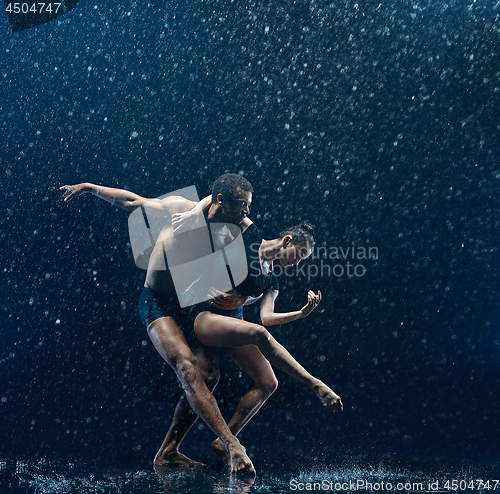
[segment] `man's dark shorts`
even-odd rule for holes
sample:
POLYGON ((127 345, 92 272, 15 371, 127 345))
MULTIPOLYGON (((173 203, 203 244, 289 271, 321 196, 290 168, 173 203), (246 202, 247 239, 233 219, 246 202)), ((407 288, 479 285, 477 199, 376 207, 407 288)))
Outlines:
POLYGON ((176 323, 182 331, 189 345, 193 350, 202 345, 195 336, 193 327, 196 316, 203 311, 209 311, 218 314, 243 320, 243 307, 239 307, 231 311, 227 311, 216 308, 208 301, 185 308, 180 307, 177 296, 174 294, 159 292, 148 287, 144 287, 139 300, 139 314, 144 325, 147 329, 153 321, 162 317, 171 317, 176 323))
POLYGON ((192 349, 201 346, 194 333, 193 326, 193 319, 190 315, 190 307, 184 308, 180 307, 177 296, 173 294, 159 292, 148 287, 144 287, 139 300, 139 314, 143 323, 146 328, 155 320, 163 317, 171 317, 182 331, 189 345, 192 349))

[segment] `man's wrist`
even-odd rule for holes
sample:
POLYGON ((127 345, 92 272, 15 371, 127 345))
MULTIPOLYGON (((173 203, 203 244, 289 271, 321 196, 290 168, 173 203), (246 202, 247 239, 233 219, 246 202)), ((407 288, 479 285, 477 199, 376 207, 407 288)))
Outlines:
POLYGON ((99 192, 98 187, 98 186, 91 183, 86 183, 84 187, 84 192, 90 193, 96 196, 100 197, 102 194, 99 192))

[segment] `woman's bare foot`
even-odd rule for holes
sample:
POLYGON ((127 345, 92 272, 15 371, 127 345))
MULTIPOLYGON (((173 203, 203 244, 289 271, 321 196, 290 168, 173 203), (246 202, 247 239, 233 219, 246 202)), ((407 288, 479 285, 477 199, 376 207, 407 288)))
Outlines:
POLYGON ((153 462, 155 466, 164 467, 196 468, 205 467, 206 465, 200 462, 191 459, 185 455, 177 451, 167 452, 157 453, 153 462))
POLYGON ((245 448, 237 440, 235 444, 230 443, 226 448, 220 439, 216 439, 212 444, 212 448, 214 452, 222 457, 227 465, 230 473, 239 473, 255 475, 256 473, 254 466, 247 454, 245 448))
POLYGON ((222 442, 219 438, 216 438, 212 443, 211 445, 212 449, 216 454, 224 459, 225 459, 226 463, 228 458, 228 453, 222 442))
POLYGON ((314 387, 314 391, 321 401, 324 406, 333 411, 343 411, 343 405, 340 397, 331 389, 327 386, 320 380, 317 385, 314 387))

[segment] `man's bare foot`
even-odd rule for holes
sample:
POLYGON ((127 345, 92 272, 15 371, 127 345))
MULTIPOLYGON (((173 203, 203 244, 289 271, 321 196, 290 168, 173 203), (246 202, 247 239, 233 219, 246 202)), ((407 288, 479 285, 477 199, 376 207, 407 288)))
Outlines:
POLYGON ((340 397, 331 389, 322 382, 320 381, 315 387, 314 391, 320 399, 323 405, 324 406, 333 411, 343 411, 343 405, 340 397))
POLYGON ((206 465, 200 462, 191 459, 185 455, 177 451, 169 452, 157 453, 153 462, 156 467, 171 467, 192 468, 196 468, 205 467, 206 465))
POLYGON ((239 473, 256 475, 256 472, 252 462, 248 456, 244 447, 237 441, 233 444, 228 444, 226 448, 220 439, 216 439, 212 444, 212 449, 223 458, 228 467, 230 473, 239 473))

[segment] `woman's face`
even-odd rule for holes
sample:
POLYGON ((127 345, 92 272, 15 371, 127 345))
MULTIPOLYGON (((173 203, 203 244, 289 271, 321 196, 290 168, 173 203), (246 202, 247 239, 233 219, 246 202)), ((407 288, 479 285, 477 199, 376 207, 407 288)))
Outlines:
POLYGON ((281 265, 284 268, 288 266, 294 265, 298 265, 302 260, 307 259, 311 255, 312 251, 312 247, 307 243, 293 245, 292 241, 286 242, 286 237, 285 237, 283 246, 279 254, 278 258, 281 265))

